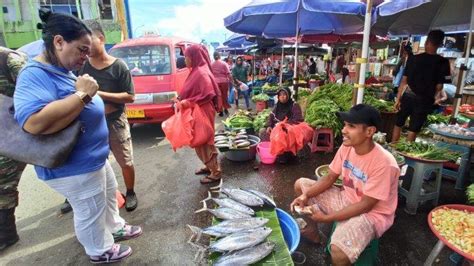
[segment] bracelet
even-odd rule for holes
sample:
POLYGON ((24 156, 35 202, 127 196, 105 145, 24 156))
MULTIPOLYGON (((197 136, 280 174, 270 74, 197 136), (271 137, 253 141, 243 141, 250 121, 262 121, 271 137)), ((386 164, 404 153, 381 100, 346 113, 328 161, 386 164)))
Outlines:
POLYGON ((78 96, 78 97, 81 102, 83 106, 84 108, 86 104, 83 99, 81 95, 80 96, 80 92, 75 92, 74 95, 78 96))

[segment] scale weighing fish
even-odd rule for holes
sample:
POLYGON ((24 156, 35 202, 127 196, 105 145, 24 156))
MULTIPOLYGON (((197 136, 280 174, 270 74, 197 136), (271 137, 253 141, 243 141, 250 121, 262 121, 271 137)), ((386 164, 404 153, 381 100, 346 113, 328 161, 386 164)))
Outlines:
POLYGON ((256 190, 250 189, 244 189, 244 190, 249 192, 259 197, 264 201, 267 206, 274 208, 276 208, 276 204, 272 198, 261 192, 256 190))
POLYGON ((214 209, 209 209, 205 201, 203 201, 203 208, 196 211, 194 212, 197 213, 207 211, 209 212, 217 218, 224 220, 229 220, 243 218, 249 218, 252 216, 251 215, 236 210, 231 208, 223 207, 218 208, 214 209))
POLYGON ((251 217, 253 218, 245 218, 230 220, 226 220, 218 224, 207 227, 202 229, 194 226, 188 225, 192 232, 197 235, 197 239, 200 239, 201 234, 217 237, 222 237, 234 233, 238 232, 257 228, 263 226, 268 223, 269 219, 265 218, 257 218, 251 217))
POLYGON ((265 227, 258 228, 245 231, 239 232, 229 235, 214 242, 209 246, 209 250, 223 253, 231 251, 239 250, 254 246, 264 241, 271 233, 272 229, 265 227))
POLYGON ((246 213, 250 215, 255 215, 255 211, 249 207, 238 202, 230 198, 212 198, 212 196, 210 192, 208 192, 208 197, 202 201, 212 200, 221 207, 225 207, 234 209, 240 212, 246 213))
POLYGON ((215 261, 214 266, 233 265, 249 265, 257 262, 261 260, 267 256, 272 252, 275 247, 275 244, 270 242, 265 242, 256 246, 229 253, 222 256, 217 260, 215 261))

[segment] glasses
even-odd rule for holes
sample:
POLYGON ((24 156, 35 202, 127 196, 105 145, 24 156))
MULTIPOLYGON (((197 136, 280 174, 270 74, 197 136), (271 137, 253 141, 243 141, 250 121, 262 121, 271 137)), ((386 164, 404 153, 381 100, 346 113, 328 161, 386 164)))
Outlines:
POLYGON ((90 54, 90 50, 89 48, 85 48, 77 47, 78 51, 79 49, 80 54, 82 57, 87 56, 90 54))

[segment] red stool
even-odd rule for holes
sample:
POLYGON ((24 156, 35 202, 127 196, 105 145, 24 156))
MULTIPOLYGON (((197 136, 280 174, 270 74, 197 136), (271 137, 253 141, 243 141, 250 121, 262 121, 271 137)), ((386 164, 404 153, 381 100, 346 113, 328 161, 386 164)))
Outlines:
POLYGON ((324 152, 333 152, 334 144, 333 130, 331 129, 325 128, 321 128, 319 129, 315 129, 311 145, 311 152, 323 151, 324 152))

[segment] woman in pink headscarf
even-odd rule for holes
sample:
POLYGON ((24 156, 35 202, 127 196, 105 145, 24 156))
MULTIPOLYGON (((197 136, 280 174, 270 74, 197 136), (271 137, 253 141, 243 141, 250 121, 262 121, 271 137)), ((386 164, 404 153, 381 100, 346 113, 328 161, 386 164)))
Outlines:
MULTIPOLYGON (((217 84, 211 71, 211 66, 208 52, 206 48, 200 45, 193 45, 185 50, 185 58, 186 66, 192 69, 184 84, 184 86, 179 96, 182 106, 186 106, 186 102, 194 103, 198 105, 214 129, 215 110, 221 110, 220 92, 217 84)), ((207 175, 199 181, 203 184, 218 182, 221 178, 221 171, 217 159, 217 151, 214 145, 214 136, 212 135, 207 143, 194 148, 198 157, 206 166, 196 171, 196 175, 205 174, 207 175)), ((194 121, 198 123, 199 121, 194 121)))

